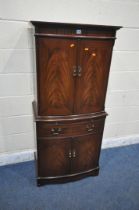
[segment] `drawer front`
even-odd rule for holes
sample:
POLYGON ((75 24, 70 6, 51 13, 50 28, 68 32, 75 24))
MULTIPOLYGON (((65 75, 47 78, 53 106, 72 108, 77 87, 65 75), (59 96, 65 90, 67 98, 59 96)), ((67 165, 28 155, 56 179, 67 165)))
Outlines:
POLYGON ((65 123, 65 124, 60 122, 59 124, 58 122, 53 124, 52 124, 45 122, 37 122, 37 134, 38 138, 45 137, 71 137, 83 135, 87 135, 91 133, 102 133, 103 131, 105 118, 100 118, 102 119, 94 119, 84 120, 79 122, 75 122, 65 123))

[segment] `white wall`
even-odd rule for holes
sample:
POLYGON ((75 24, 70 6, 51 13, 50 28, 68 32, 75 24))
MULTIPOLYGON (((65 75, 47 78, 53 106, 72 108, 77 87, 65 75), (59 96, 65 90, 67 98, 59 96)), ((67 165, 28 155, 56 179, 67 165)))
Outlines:
POLYGON ((0 154, 10 153, 18 151, 24 151, 34 149, 34 138, 32 110, 31 103, 34 97, 33 90, 33 73, 35 69, 34 66, 33 55, 32 32, 29 20, 36 20, 62 22, 86 23, 95 24, 118 25, 125 27, 118 31, 116 43, 114 49, 106 103, 106 111, 110 114, 107 118, 105 127, 104 138, 119 137, 139 134, 139 0, 128 0, 124 1, 120 0, 77 0, 73 1, 65 0, 58 1, 58 0, 39 0, 14 0, 0 0, 0 86, 0 154))

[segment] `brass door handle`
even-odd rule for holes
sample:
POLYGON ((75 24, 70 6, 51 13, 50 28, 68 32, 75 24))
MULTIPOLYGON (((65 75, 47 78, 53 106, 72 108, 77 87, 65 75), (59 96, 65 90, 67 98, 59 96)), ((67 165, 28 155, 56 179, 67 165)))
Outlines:
POLYGON ((77 75, 77 71, 76 66, 73 66, 73 76, 76 77, 77 75))
POLYGON ((69 152, 69 158, 73 157, 72 156, 72 154, 70 150, 69 152))
POLYGON ((62 129, 60 128, 52 128, 51 131, 52 135, 59 135, 61 133, 62 129))
POLYGON ((81 66, 75 67, 77 66, 73 66, 73 76, 76 77, 76 76, 81 77, 82 73, 81 75, 82 70, 81 66))
POLYGON ((76 157, 76 153, 75 148, 72 152, 70 149, 68 154, 69 158, 75 158, 76 157))
POLYGON ((76 156, 76 152, 77 151, 73 150, 73 158, 77 157, 76 156))
POLYGON ((80 78, 82 74, 81 73, 82 69, 81 66, 78 66, 78 75, 80 78))

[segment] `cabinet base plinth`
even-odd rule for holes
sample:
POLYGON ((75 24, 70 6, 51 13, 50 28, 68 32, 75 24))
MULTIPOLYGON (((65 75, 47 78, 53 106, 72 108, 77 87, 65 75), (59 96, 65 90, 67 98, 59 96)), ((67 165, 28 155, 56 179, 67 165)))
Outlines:
POLYGON ((60 177, 52 177, 54 178, 46 177, 41 177, 37 178, 37 185, 38 187, 48 184, 57 184, 69 182, 80 180, 80 179, 85 178, 89 176, 98 176, 99 172, 99 167, 96 168, 82 173, 81 173, 69 175, 63 176, 59 178, 60 177))

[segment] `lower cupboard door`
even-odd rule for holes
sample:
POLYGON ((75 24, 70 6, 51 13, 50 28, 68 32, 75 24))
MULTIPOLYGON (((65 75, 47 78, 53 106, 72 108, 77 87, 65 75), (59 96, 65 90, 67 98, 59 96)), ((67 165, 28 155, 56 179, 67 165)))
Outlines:
POLYGON ((96 135, 92 134, 94 135, 89 135, 81 137, 74 138, 72 141, 72 173, 78 173, 87 171, 97 167, 99 164, 99 157, 101 144, 102 136, 100 135, 96 135))
POLYGON ((40 139, 38 142, 38 176, 41 177, 53 177, 65 175, 69 173, 70 171, 70 161, 69 154, 71 145, 70 140, 66 139, 59 140, 55 139, 49 140, 40 139))

